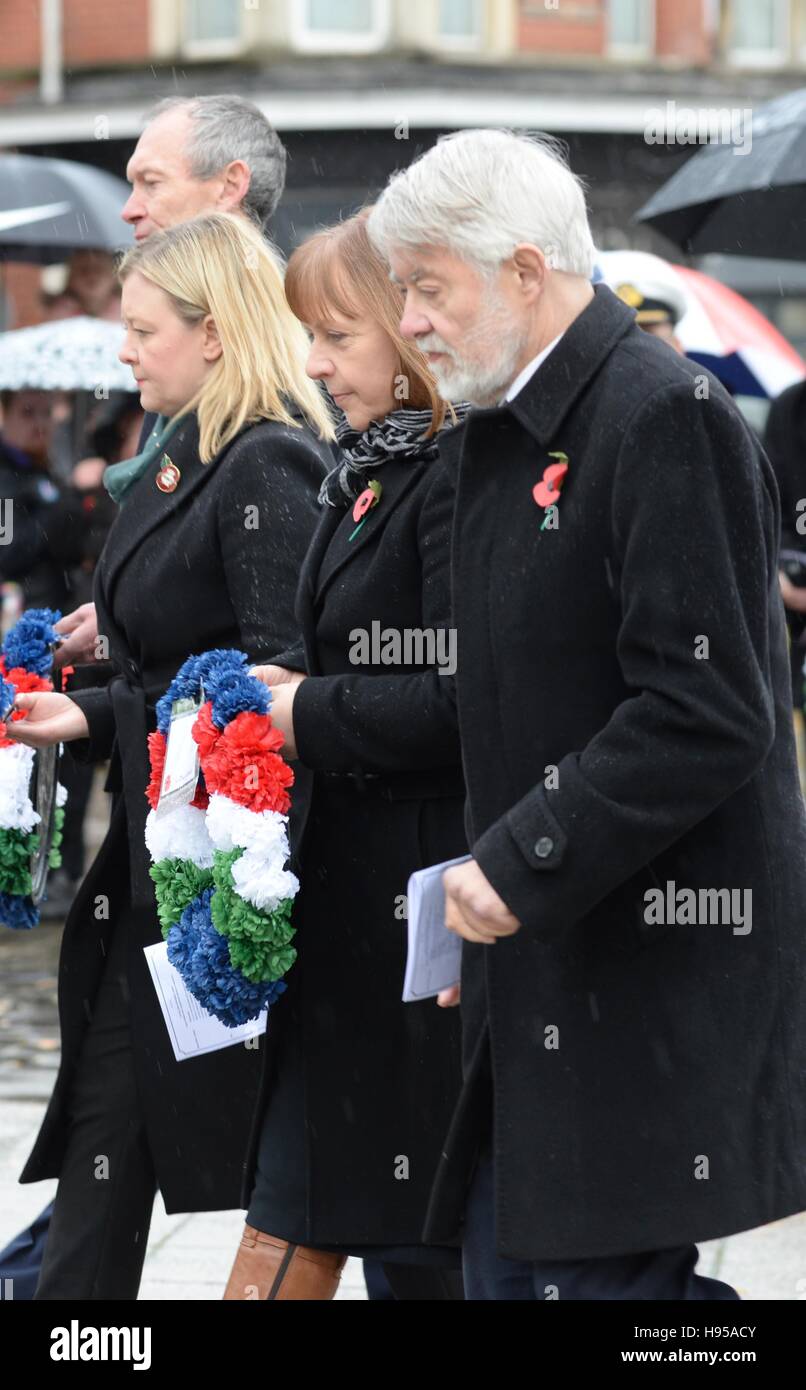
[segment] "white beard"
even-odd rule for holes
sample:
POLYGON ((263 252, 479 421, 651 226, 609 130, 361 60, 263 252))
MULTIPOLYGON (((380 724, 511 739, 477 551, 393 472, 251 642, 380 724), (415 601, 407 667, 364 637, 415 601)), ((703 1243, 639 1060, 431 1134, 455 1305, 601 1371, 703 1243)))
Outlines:
POLYGON ((492 291, 482 306, 479 318, 464 342, 461 356, 448 346, 434 333, 417 340, 422 351, 444 352, 446 356, 442 361, 431 363, 430 367, 442 396, 449 401, 466 401, 479 406, 495 405, 517 375, 517 368, 528 340, 528 332, 524 329, 514 338, 511 312, 503 297, 492 291))

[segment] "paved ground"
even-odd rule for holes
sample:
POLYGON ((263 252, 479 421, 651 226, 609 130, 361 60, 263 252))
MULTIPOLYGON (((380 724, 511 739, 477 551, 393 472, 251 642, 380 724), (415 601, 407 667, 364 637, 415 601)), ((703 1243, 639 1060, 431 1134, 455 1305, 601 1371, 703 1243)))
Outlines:
MULTIPOLYGON (((16 1181, 38 1128, 58 1065, 58 1034, 56 1004, 56 968, 61 928, 50 924, 29 933, 0 931, 0 1248, 49 1202, 56 1183, 20 1186, 16 1181)), ((167 1216, 159 1201, 151 1229, 141 1299, 215 1300, 220 1299, 243 1226, 243 1212, 167 1216)), ((701 1247, 701 1270, 731 1282, 746 1299, 806 1300, 806 1218, 805 1214, 760 1229, 701 1247)), ((349 1261, 338 1297, 342 1299, 364 1299, 366 1295, 360 1261, 349 1261)), ((89 827, 90 837, 97 842, 103 831, 103 801, 96 795, 89 827)))

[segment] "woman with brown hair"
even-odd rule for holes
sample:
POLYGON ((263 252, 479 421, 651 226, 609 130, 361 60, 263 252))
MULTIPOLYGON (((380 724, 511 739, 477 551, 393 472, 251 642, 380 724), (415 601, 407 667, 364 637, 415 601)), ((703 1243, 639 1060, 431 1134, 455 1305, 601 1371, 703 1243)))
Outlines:
POLYGON ((418 868, 466 853, 460 748, 453 693, 448 569, 452 492, 437 455, 437 433, 465 413, 442 402, 422 354, 398 332, 403 300, 366 235, 367 210, 313 236, 292 255, 285 278, 288 301, 311 335, 308 375, 324 383, 341 416, 335 430, 345 456, 321 486, 322 515, 301 574, 296 612, 304 643, 257 672, 273 688, 272 720, 286 734, 286 752, 314 773, 309 813, 297 849, 302 887, 294 909, 300 950, 281 1005, 272 1015, 245 1190, 247 1225, 224 1298, 332 1299, 347 1253, 380 1260, 397 1298, 462 1298, 459 1251, 423 1246, 421 1237, 430 1185, 460 1083, 459 1018, 433 1002, 401 1003, 406 949, 405 898, 408 876, 418 868))

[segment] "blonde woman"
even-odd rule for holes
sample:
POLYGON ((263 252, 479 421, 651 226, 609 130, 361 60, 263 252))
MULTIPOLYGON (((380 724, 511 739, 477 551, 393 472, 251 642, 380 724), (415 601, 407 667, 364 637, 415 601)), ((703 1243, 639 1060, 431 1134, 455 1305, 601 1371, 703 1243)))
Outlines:
POLYGON ((323 441, 333 434, 323 397, 305 373, 307 337, 286 303, 279 257, 245 219, 214 213, 153 236, 126 256, 120 270, 125 341, 121 354, 138 380, 143 408, 158 413, 157 425, 141 456, 107 469, 106 480, 121 509, 97 568, 94 600, 115 673, 108 687, 78 694, 19 697, 29 716, 13 725, 15 737, 36 747, 62 740, 83 759, 111 758, 112 817, 109 832, 67 919, 60 965, 61 1066, 56 1089, 21 1181, 60 1177, 37 1299, 134 1299, 137 1294, 156 1188, 170 1213, 237 1207, 243 1161, 260 1068, 260 1051, 238 1046, 176 1063, 142 950, 161 938, 144 842, 147 732, 155 726, 154 705, 188 654, 235 646, 261 662, 296 641, 293 603, 297 577, 317 516, 316 495, 332 456, 323 441))

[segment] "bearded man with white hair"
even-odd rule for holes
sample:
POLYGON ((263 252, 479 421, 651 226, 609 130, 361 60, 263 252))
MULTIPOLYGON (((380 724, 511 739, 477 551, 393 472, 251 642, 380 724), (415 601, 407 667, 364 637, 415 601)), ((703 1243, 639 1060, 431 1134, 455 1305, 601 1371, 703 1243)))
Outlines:
POLYGON ((370 217, 370 233, 406 294, 401 329, 425 351, 445 395, 477 406, 440 444, 444 466, 456 481, 452 567, 458 662, 455 680, 468 795, 466 817, 471 860, 445 872, 446 925, 463 939, 462 984, 465 1082, 436 1180, 426 1237, 443 1243, 462 1235, 467 1296, 472 1299, 736 1299, 729 1285, 695 1274, 698 1243, 806 1209, 806 828, 792 733, 784 620, 777 580, 778 498, 769 462, 718 381, 636 327, 634 313, 605 286, 590 287, 593 250, 582 187, 550 142, 500 131, 468 131, 446 138, 390 181, 370 217))

